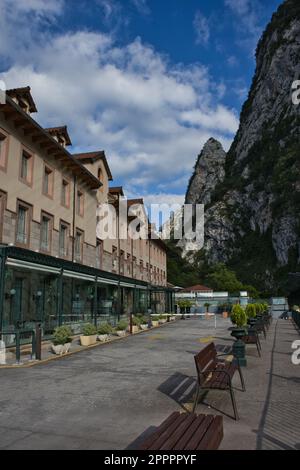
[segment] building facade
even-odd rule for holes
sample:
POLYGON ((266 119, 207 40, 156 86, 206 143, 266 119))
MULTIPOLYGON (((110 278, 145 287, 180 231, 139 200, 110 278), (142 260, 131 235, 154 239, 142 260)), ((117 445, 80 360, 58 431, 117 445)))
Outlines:
MULTIPOLYGON (((114 321, 122 315, 137 311, 146 312, 151 307, 163 312, 171 309, 170 292, 166 287, 166 248, 160 239, 121 240, 118 236, 118 212, 115 219, 116 238, 102 239, 99 235, 101 224, 98 214, 103 206, 109 203, 117 204, 123 193, 122 188, 108 187, 113 178, 104 151, 73 155, 68 149, 72 145, 66 126, 43 129, 32 117, 37 110, 29 87, 7 91, 6 103, 0 106, 0 253, 1 258, 0 313, 0 329, 13 328, 17 323, 30 327, 37 319, 45 325, 45 334, 59 324, 68 322, 79 329, 82 323, 93 320, 97 322, 109 317, 114 321)), ((128 201, 128 207, 138 202, 142 205, 142 200, 128 201)))

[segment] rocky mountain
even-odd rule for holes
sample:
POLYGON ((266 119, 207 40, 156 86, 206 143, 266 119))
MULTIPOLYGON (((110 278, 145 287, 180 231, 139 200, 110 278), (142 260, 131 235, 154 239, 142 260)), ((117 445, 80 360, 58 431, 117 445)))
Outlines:
POLYGON ((256 69, 249 95, 242 109, 239 129, 227 156, 220 143, 213 139, 209 140, 198 158, 186 195, 186 203, 205 203, 205 245, 203 255, 209 264, 224 262, 234 269, 243 281, 251 283, 257 287, 272 290, 280 288, 289 271, 300 269, 300 108, 292 102, 292 83, 300 78, 300 0, 286 0, 273 16, 257 47, 256 56, 256 69))

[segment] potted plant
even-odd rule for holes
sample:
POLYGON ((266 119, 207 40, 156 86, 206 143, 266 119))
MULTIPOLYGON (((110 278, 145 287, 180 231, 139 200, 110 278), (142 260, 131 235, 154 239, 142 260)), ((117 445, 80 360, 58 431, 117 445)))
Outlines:
POLYGON ((95 344, 97 341, 97 329, 95 325, 91 324, 85 324, 82 330, 82 334, 80 337, 80 342, 82 346, 89 346, 95 344))
POLYGON ((159 324, 163 324, 167 322, 167 319, 165 315, 161 314, 159 316, 159 324))
POLYGON ((237 326, 232 330, 232 331, 231 335, 237 338, 240 337, 244 336, 246 334, 246 330, 247 318, 245 311, 239 304, 237 304, 233 306, 231 314, 231 319, 232 323, 237 326))
MULTIPOLYGON (((141 322, 139 317, 137 316, 133 316, 132 319, 132 332, 133 334, 138 332, 139 330, 140 324, 141 322)), ((128 331, 130 328, 130 324, 128 327, 128 331)))
POLYGON ((102 342, 104 342, 108 341, 110 335, 113 334, 114 329, 113 328, 108 322, 101 324, 98 328, 98 332, 97 330, 98 336, 98 340, 102 342))
POLYGON ((155 315, 157 316, 152 316, 151 318, 152 326, 154 327, 158 327, 159 325, 159 316, 155 315))
POLYGON ((118 337, 124 337, 126 334, 126 330, 128 327, 128 322, 124 320, 120 320, 117 325, 115 330, 118 337))
POLYGON ((57 327, 54 331, 53 338, 53 342, 51 346, 52 351, 56 354, 59 355, 66 354, 69 350, 72 342, 72 338, 71 337, 73 333, 71 328, 69 326, 63 325, 64 326, 57 327))
POLYGON ((148 328, 148 322, 146 317, 145 316, 141 316, 143 317, 140 317, 140 328, 143 330, 147 330, 148 328))
POLYGON ((248 322, 252 327, 256 322, 256 308, 254 304, 249 304, 246 306, 245 313, 247 317, 248 322))

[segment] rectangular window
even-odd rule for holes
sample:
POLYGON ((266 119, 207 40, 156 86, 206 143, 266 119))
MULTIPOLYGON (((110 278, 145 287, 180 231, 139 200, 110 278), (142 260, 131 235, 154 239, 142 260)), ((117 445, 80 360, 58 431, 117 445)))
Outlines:
POLYGON ((83 217, 84 213, 84 196, 82 192, 81 191, 77 191, 77 205, 76 203, 77 211, 77 215, 83 217))
POLYGON ((112 250, 112 270, 115 271, 117 270, 117 247, 113 247, 112 250))
POLYGON ((122 249, 120 256, 120 274, 122 274, 123 276, 124 272, 125 256, 125 255, 123 250, 122 249))
POLYGON ((2 241, 3 233, 3 228, 4 212, 6 205, 6 194, 0 191, 0 242, 2 241))
POLYGON ((96 262, 96 266, 98 269, 102 269, 103 257, 103 241, 99 240, 97 240, 97 247, 96 262))
POLYGON ((41 221, 41 238, 40 245, 41 251, 48 252, 48 254, 51 250, 51 243, 52 223, 52 217, 45 214, 42 214, 41 221))
POLYGON ((62 190, 61 199, 61 203, 64 207, 69 208, 70 206, 70 184, 67 180, 63 179, 62 182, 62 190))
POLYGON ((30 211, 29 206, 26 205, 22 203, 18 203, 17 212, 16 235, 16 240, 17 244, 25 245, 28 246, 29 242, 30 217, 30 211))
POLYGON ((83 234, 81 231, 77 229, 76 231, 75 240, 75 260, 79 262, 83 261, 82 260, 83 244, 83 234))
POLYGON ((59 256, 63 258, 67 257, 68 255, 68 242, 69 230, 69 226, 65 223, 61 222, 60 224, 59 239, 59 256))
POLYGON ((23 149, 22 152, 21 156, 20 177, 21 181, 29 185, 32 185, 33 179, 33 157, 30 153, 23 149))
POLYGON ((7 162, 8 142, 8 138, 6 134, 4 134, 0 129, 0 169, 5 170, 6 170, 7 162))
POLYGON ((53 197, 54 181, 54 172, 50 167, 45 165, 44 167, 43 184, 43 194, 47 196, 52 198, 53 197))

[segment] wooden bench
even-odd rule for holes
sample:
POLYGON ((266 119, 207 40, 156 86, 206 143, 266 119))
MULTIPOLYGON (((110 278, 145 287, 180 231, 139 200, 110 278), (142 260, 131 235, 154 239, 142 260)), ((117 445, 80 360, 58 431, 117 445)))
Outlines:
POLYGON ((178 451, 189 450, 217 450, 223 438, 223 419, 221 416, 203 415, 197 415, 193 413, 187 413, 173 412, 140 446, 138 450, 151 450, 169 451, 174 450, 178 451))
POLYGON ((228 391, 229 389, 234 412, 234 417, 237 421, 239 419, 232 382, 232 379, 236 371, 238 370, 243 391, 245 391, 245 386, 243 377, 240 366, 236 360, 232 362, 218 360, 220 356, 227 356, 232 354, 218 354, 214 343, 210 343, 194 357, 198 376, 196 395, 194 403, 193 412, 195 411, 201 391, 215 389, 228 391))

